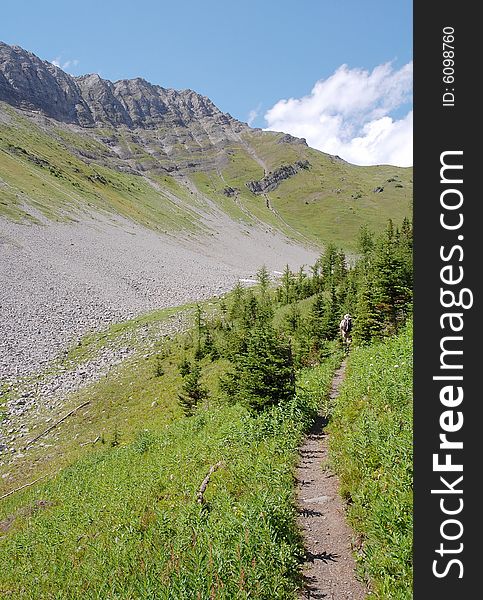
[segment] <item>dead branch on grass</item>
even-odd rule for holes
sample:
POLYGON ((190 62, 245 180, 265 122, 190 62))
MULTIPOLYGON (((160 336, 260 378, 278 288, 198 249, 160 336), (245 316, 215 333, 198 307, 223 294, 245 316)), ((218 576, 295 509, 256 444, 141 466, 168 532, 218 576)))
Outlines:
POLYGON ((98 436, 93 440, 88 440, 80 444, 81 447, 87 445, 92 444, 92 445, 96 443, 100 440, 100 436, 98 436))
POLYGON ((45 476, 40 477, 33 481, 29 483, 23 485, 1 496, 0 495, 0 500, 1 500, 25 488, 33 485, 39 481, 47 477, 47 475, 43 475, 45 476))
POLYGON ((76 412, 90 403, 90 401, 86 401, 72 410, 63 417, 57 421, 41 433, 35 437, 26 444, 23 449, 25 450, 39 439, 44 436, 51 431, 70 416, 76 412))
POLYGON ((204 494, 210 481, 211 476, 216 470, 224 465, 222 461, 220 461, 215 464, 211 466, 208 473, 201 484, 199 489, 197 493, 197 502, 200 504, 204 504, 205 500, 204 499, 204 494))

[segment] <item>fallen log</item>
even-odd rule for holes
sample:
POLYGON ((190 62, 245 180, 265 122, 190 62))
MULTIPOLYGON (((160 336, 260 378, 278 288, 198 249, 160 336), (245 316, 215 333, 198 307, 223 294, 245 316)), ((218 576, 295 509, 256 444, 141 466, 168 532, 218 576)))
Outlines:
POLYGON ((29 483, 27 483, 1 496, 0 495, 0 500, 1 500, 25 488, 33 485, 39 481, 47 477, 47 475, 43 475, 45 476, 40 477, 33 481, 29 483))
POLYGON ((70 416, 76 412, 90 403, 90 401, 86 401, 72 410, 63 417, 57 421, 41 433, 28 442, 23 448, 25 450, 39 439, 48 433, 65 420, 70 416))
POLYGON ((202 505, 205 501, 204 498, 204 494, 206 490, 212 475, 216 470, 224 465, 222 461, 220 461, 215 464, 211 466, 208 473, 202 482, 199 489, 197 493, 197 502, 202 505))
POLYGON ((88 440, 80 444, 80 447, 87 445, 92 444, 92 445, 96 443, 100 440, 100 436, 98 436, 93 440, 88 440))

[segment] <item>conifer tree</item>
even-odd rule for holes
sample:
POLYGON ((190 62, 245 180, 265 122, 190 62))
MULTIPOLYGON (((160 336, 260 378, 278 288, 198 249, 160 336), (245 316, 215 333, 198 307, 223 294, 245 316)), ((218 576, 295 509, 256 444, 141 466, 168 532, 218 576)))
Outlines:
POLYGON ((265 296, 269 288, 270 282, 270 276, 268 271, 265 265, 264 265, 257 271, 256 276, 262 296, 263 297, 265 296))
POLYGON ((343 251, 339 250, 335 254, 333 270, 333 280, 336 285, 342 283, 345 279, 347 275, 346 257, 343 251))
POLYGON ((205 332, 203 343, 203 353, 206 357, 208 354, 212 361, 213 361, 219 358, 220 354, 216 345, 215 344, 211 331, 207 328, 205 332))
POLYGON ((246 330, 250 330, 257 321, 260 315, 259 305, 255 296, 250 289, 246 294, 244 299, 243 306, 243 316, 242 318, 243 326, 246 330))
POLYGON ((322 285, 319 270, 319 264, 317 260, 310 268, 311 274, 310 280, 311 286, 311 294, 315 294, 321 291, 322 285))
POLYGON ((407 316, 407 309, 412 300, 412 266, 407 249, 403 249, 400 234, 389 221, 385 234, 380 239, 374 254, 372 274, 379 307, 383 320, 389 328, 389 333, 394 333, 407 316))
POLYGON ((297 303, 293 303, 289 305, 289 310, 285 317, 285 323, 287 324, 288 330, 291 334, 295 333, 297 331, 300 321, 301 316, 299 307, 297 303))
POLYGON ((180 363, 179 362, 178 368, 183 378, 191 372, 192 365, 185 355, 180 363))
POLYGON ((361 285, 358 291, 358 295, 356 311, 356 317, 354 320, 352 335, 354 343, 359 344, 369 343, 371 340, 376 339, 381 336, 383 324, 380 312, 378 308, 375 296, 374 287, 370 281, 366 280, 361 282, 361 285))
POLYGON ((326 248, 324 252, 319 259, 319 261, 323 282, 324 289, 328 289, 332 282, 332 278, 334 271, 337 253, 337 248, 333 243, 329 243, 326 248))
POLYGON ((372 251, 374 247, 374 234, 368 229, 366 225, 362 225, 359 231, 358 242, 357 247, 363 258, 367 258, 372 251))
POLYGON ((355 315, 356 311, 357 295, 357 287, 361 280, 358 279, 358 274, 356 269, 348 270, 347 276, 340 287, 338 297, 338 303, 340 315, 347 313, 355 315))
POLYGON ((204 327, 204 320, 203 311, 202 307, 198 304, 196 305, 195 314, 195 325, 197 333, 198 338, 201 338, 204 327))
POLYGON ((231 305, 228 311, 228 317, 231 322, 237 319, 241 318, 243 311, 243 303, 244 295, 245 291, 240 282, 238 282, 233 291, 232 300, 231 305))
POLYGON ((267 324, 253 329, 248 340, 246 351, 236 357, 233 366, 233 371, 223 378, 220 383, 223 390, 235 401, 240 401, 256 411, 260 411, 267 407, 286 401, 292 398, 295 392, 295 376, 292 352, 289 344, 285 343, 278 339, 272 327, 267 324))
POLYGON ((182 389, 182 393, 178 395, 178 400, 186 416, 191 416, 201 401, 208 397, 208 391, 200 384, 201 370, 200 366, 197 364, 192 367, 190 371, 184 378, 182 389))
POLYGON ((295 284, 295 294, 297 301, 307 297, 307 286, 306 284, 307 276, 305 272, 304 266, 301 266, 298 272, 297 277, 295 284))
POLYGON ((401 240, 402 246, 408 248, 412 251, 413 239, 413 231, 411 223, 409 219, 406 216, 403 220, 401 228, 401 240))
POLYGON ((321 340, 323 339, 325 334, 324 326, 325 303, 322 292, 320 292, 315 295, 314 303, 313 303, 309 319, 311 333, 317 346, 320 347, 321 340))
POLYGON ((198 360, 203 358, 202 338, 205 327, 202 307, 197 303, 195 311, 195 321, 196 337, 196 341, 195 358, 198 360))
POLYGON ((330 294, 324 303, 324 312, 322 320, 322 327, 323 335, 327 340, 335 339, 338 334, 338 326, 340 318, 339 312, 340 312, 337 301, 335 285, 332 283, 330 290, 330 294))
POLYGON ((282 275, 281 282, 282 289, 283 293, 282 300, 283 304, 289 304, 293 296, 293 275, 290 269, 288 264, 287 264, 282 275))

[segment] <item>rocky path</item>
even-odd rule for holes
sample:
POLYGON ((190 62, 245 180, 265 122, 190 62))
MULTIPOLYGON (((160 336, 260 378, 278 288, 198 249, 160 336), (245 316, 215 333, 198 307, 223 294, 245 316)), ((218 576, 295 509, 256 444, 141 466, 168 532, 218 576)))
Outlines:
MULTIPOLYGON (((300 599, 355 600, 364 600, 368 592, 365 586, 356 578, 355 563, 352 553, 352 540, 353 534, 346 522, 343 502, 338 493, 339 485, 337 475, 322 467, 327 458, 327 435, 324 430, 326 419, 319 415, 300 450, 300 458, 297 470, 297 502, 299 514, 298 521, 304 536, 307 561, 304 567, 305 584, 300 599)), ((334 376, 330 397, 335 398, 344 375, 346 365, 344 361, 334 376)))

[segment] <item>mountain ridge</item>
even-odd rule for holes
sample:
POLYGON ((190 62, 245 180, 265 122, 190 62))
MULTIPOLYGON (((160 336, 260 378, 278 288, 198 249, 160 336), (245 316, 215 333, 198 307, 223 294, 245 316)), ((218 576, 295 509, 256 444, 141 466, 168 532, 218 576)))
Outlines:
POLYGON ((151 128, 163 123, 166 118, 173 118, 172 112, 178 117, 180 124, 195 118, 210 117, 221 123, 244 129, 249 127, 218 109, 210 99, 190 89, 176 90, 153 84, 141 77, 112 81, 105 79, 94 73, 74 77, 55 65, 18 46, 10 46, 0 41, 0 99, 22 110, 39 110, 46 116, 59 121, 84 127, 104 125, 123 126, 130 128, 151 128))
POLYGON ((412 170, 387 165, 359 167, 309 147, 304 139, 289 134, 255 129, 218 109, 210 99, 189 89, 179 91, 152 84, 141 77, 111 82, 94 73, 74 77, 30 52, 0 42, 0 215, 16 220, 36 220, 37 211, 52 220, 73 220, 86 211, 108 211, 159 231, 219 231, 213 219, 213 212, 230 219, 240 227, 270 228, 299 243, 310 243, 320 247, 330 241, 348 249, 354 249, 359 229, 363 223, 376 231, 381 230, 389 217, 398 223, 411 212, 412 170))

